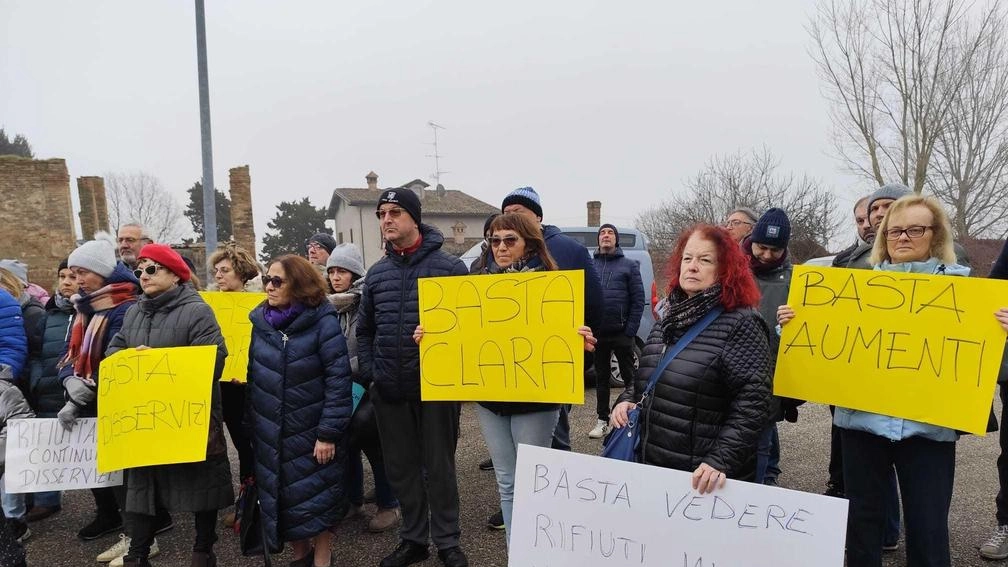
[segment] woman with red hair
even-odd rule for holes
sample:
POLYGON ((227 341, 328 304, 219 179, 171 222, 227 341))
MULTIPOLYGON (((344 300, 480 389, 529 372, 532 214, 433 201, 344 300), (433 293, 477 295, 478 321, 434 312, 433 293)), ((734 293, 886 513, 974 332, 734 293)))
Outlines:
POLYGON ((627 424, 629 410, 640 404, 640 462, 693 473, 693 486, 704 494, 724 485, 726 478, 750 480, 755 476, 757 435, 768 420, 771 394, 770 375, 769 330, 756 310, 760 294, 745 256, 726 231, 713 225, 697 225, 684 231, 679 237, 670 261, 669 301, 660 323, 656 324, 642 353, 636 380, 626 388, 612 411, 612 423, 617 427, 627 424), (642 400, 642 393, 667 349, 684 336, 692 325, 716 309, 723 310, 665 367, 652 392, 642 400))

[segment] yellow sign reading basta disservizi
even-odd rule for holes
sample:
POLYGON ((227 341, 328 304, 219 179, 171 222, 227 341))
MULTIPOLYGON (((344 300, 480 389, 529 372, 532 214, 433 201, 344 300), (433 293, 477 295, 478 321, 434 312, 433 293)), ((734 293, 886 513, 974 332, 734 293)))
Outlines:
POLYGON ((152 465, 201 461, 205 460, 210 420, 212 386, 217 346, 201 346, 119 351, 101 361, 98 388, 98 421, 97 468, 100 473, 129 468, 152 465))
POLYGON ((893 272, 798 266, 794 270, 788 300, 797 317, 783 327, 774 379, 774 394, 893 416, 948 427, 981 435, 985 432, 1006 335, 992 314, 1008 302, 1008 282, 986 279, 893 272))
POLYGON ((242 292, 217 292, 200 292, 201 296, 212 309, 223 334, 228 353, 221 378, 222 382, 236 381, 247 382, 248 352, 251 340, 252 326, 248 314, 267 298, 264 293, 242 292))
POLYGON ((420 320, 425 332, 421 345, 421 398, 427 401, 514 401, 568 403, 584 403, 584 360, 583 337, 576 333, 584 318, 584 271, 550 271, 488 275, 424 278, 418 281, 420 320))

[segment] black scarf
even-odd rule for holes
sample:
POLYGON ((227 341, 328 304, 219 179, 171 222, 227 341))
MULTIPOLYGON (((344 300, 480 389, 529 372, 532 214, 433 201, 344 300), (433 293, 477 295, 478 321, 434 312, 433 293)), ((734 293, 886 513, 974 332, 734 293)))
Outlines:
POLYGON ((680 287, 675 288, 670 295, 669 302, 665 315, 662 321, 664 341, 668 344, 674 344, 676 331, 687 328, 699 320, 715 307, 721 303, 721 292, 722 288, 720 282, 715 284, 691 297, 687 297, 680 287))

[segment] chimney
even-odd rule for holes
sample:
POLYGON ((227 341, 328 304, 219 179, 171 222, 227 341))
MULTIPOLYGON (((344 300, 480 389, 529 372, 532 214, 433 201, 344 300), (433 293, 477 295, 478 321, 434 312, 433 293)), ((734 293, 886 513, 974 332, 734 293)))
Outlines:
POLYGON ((378 188, 377 183, 378 177, 376 173, 372 171, 370 171, 365 178, 367 182, 367 189, 377 190, 378 188))
POLYGON ((592 227, 599 227, 601 224, 600 220, 601 214, 601 201, 587 201, 587 226, 592 227))

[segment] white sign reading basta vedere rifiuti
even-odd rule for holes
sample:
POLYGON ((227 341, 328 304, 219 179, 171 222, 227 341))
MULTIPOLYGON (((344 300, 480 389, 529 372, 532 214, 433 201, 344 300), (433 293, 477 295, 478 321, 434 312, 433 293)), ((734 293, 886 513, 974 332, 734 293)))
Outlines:
POLYGON ((513 567, 605 567, 620 566, 685 567, 805 567, 813 563, 820 567, 843 567, 848 504, 846 500, 729 479, 724 488, 703 496, 691 487, 691 475, 685 472, 521 444, 518 455, 514 507, 508 566, 513 567))
POLYGON ((80 418, 71 431, 64 430, 55 418, 34 419, 12 419, 8 423, 5 457, 4 488, 7 493, 23 493, 70 490, 122 485, 122 470, 101 474, 97 472, 96 418, 80 418))

